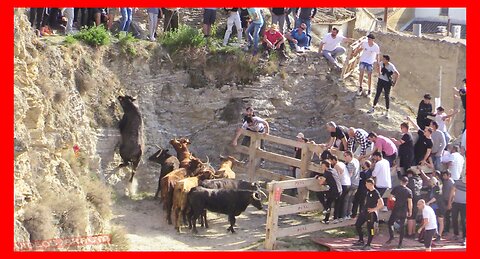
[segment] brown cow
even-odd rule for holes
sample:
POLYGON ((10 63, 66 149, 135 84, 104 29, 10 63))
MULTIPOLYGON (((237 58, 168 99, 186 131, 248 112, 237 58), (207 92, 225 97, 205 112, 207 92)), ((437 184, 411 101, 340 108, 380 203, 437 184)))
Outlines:
POLYGON ((221 155, 220 154, 220 158, 223 160, 219 168, 216 173, 218 176, 218 178, 224 178, 235 179, 235 174, 232 168, 235 162, 236 163, 243 163, 231 156, 225 157, 221 155))
POLYGON ((182 217, 185 224, 186 222, 186 212, 185 210, 187 206, 187 198, 188 194, 192 188, 198 186, 199 182, 208 179, 213 179, 215 175, 213 170, 209 168, 204 168, 197 173, 196 176, 186 178, 181 180, 177 182, 174 188, 173 195, 173 203, 172 208, 175 225, 175 229, 180 233, 180 214, 182 217))
POLYGON ((180 168, 186 168, 188 167, 193 156, 192 155, 189 151, 188 146, 192 143, 188 140, 190 139, 183 138, 179 139, 179 140, 175 138, 170 140, 170 144, 173 146, 177 153, 177 157, 180 162, 180 168))
POLYGON ((171 214, 173 202, 173 191, 175 186, 177 182, 187 177, 196 175, 203 170, 210 170, 214 171, 208 163, 202 163, 198 158, 193 158, 188 168, 181 168, 174 170, 165 176, 160 180, 161 190, 161 199, 163 204, 163 208, 167 213, 167 220, 168 224, 172 224, 171 218, 171 214))

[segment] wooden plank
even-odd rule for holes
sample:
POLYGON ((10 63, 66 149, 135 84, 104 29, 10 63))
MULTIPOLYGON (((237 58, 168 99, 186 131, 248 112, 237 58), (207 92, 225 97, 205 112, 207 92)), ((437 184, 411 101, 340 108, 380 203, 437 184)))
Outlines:
POLYGON ((304 178, 306 179, 301 179, 287 180, 279 182, 275 182, 276 187, 279 187, 285 190, 286 189, 298 188, 307 187, 314 184, 318 183, 317 179, 313 178, 304 178))
POLYGON ((303 203, 291 205, 284 206, 279 208, 278 213, 279 216, 284 215, 293 214, 311 211, 316 210, 322 210, 323 208, 322 204, 319 202, 312 202, 310 203, 303 203))
POLYGON ((300 200, 296 197, 285 194, 282 194, 281 197, 281 201, 285 202, 289 204, 299 204, 304 202, 300 200))
MULTIPOLYGON (((300 174, 299 178, 305 178, 307 177, 308 167, 311 160, 312 154, 312 152, 308 149, 302 149, 301 156, 300 174)), ((305 188, 298 188, 298 193, 297 197, 302 201, 306 201, 308 197, 308 190, 305 188)))
POLYGON ((319 222, 315 222, 317 223, 313 223, 295 226, 291 227, 283 228, 279 228, 276 234, 276 238, 278 238, 288 236, 294 236, 317 231, 322 230, 326 227, 325 226, 319 222))
POLYGON ((267 184, 268 196, 268 206, 266 226, 266 235, 264 245, 265 249, 271 250, 275 249, 275 243, 277 238, 278 222, 278 215, 279 201, 278 197, 279 193, 279 189, 276 188, 274 182, 272 182, 267 184))
POLYGON ((248 156, 249 152, 249 148, 245 146, 241 145, 237 145, 235 148, 236 151, 241 153, 243 154, 247 154, 248 156))
POLYGON ((255 172, 260 160, 256 154, 260 147, 261 142, 259 137, 258 139, 258 135, 252 135, 251 138, 249 150, 249 159, 247 167, 248 169, 248 175, 249 181, 254 181, 255 179, 255 172))
POLYGON ((275 162, 288 165, 291 166, 300 167, 300 160, 295 158, 290 157, 283 155, 278 154, 263 150, 257 150, 256 152, 256 156, 262 158, 266 159, 266 160, 275 162))
POLYGON ((291 180, 295 179, 293 177, 276 173, 263 169, 259 168, 256 171, 256 175, 260 177, 263 177, 267 179, 278 181, 291 180))

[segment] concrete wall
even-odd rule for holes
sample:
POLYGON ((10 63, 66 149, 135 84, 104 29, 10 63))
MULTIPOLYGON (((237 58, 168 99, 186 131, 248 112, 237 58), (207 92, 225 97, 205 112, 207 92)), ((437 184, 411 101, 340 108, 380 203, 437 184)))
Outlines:
MULTIPOLYGON (((418 105, 425 93, 430 92, 434 98, 439 96, 439 70, 442 65, 442 105, 447 111, 454 107, 454 91, 452 87, 461 85, 466 73, 466 46, 459 43, 449 43, 444 41, 399 35, 390 33, 386 34, 375 32, 376 40, 380 47, 382 54, 387 54, 391 56, 392 61, 399 71, 401 75, 399 83, 393 90, 393 95, 406 100, 408 104, 412 105, 416 114, 418 105)), ((463 126, 463 110, 462 113, 458 114, 451 132, 455 136, 459 135, 463 126)), ((356 31, 354 36, 359 37, 365 34, 365 31, 356 31)), ((461 106, 457 106, 462 110, 461 106)))
POLYGON ((401 8, 397 10, 396 10, 392 15, 388 17, 388 24, 389 28, 392 28, 398 31, 406 24, 415 18, 415 9, 413 8, 401 8))
POLYGON ((376 28, 377 21, 375 16, 363 8, 357 8, 356 13, 356 17, 355 28, 358 29, 368 31, 374 31, 376 28))
POLYGON ((440 8, 416 8, 415 11, 415 17, 421 19, 432 19, 436 20, 441 19, 448 19, 448 18, 452 19, 452 22, 458 22, 464 24, 466 23, 466 9, 464 8, 449 8, 448 16, 449 17, 445 17, 440 16, 440 8))

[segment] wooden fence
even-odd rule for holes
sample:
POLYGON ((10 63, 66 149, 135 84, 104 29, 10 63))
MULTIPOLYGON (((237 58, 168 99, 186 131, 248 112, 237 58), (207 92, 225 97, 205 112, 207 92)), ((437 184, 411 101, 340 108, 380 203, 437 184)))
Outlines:
POLYGON ((359 39, 350 45, 347 50, 347 58, 343 66, 341 74, 341 78, 344 79, 351 75, 355 70, 359 63, 360 57, 362 53, 363 52, 358 52, 355 56, 351 56, 355 51, 361 47, 361 42, 367 38, 364 36, 359 39))
MULTIPOLYGON (((294 214, 304 212, 323 209, 320 202, 306 202, 308 195, 308 190, 317 191, 322 189, 317 180, 313 178, 306 178, 309 171, 321 173, 320 165, 312 162, 311 159, 313 153, 320 154, 325 150, 325 146, 321 144, 305 143, 270 135, 260 134, 241 129, 242 134, 250 137, 251 139, 249 147, 238 145, 236 149, 241 153, 249 155, 249 159, 246 167, 241 168, 247 175, 250 181, 258 180, 259 177, 273 180, 267 184, 268 198, 268 209, 266 227, 266 232, 265 249, 274 249, 276 239, 280 237, 298 235, 326 229, 326 226, 319 223, 315 223, 284 228, 278 228, 278 217, 282 215, 294 214), (305 179, 299 179, 266 170, 258 167, 261 159, 263 159, 286 165, 289 169, 292 166, 300 168, 300 177, 305 179), (301 159, 298 159, 260 149, 260 144, 262 140, 268 142, 302 149, 301 159), (299 191, 296 197, 285 194, 282 190, 295 188, 299 191), (286 202, 286 206, 281 206, 280 201, 286 202)), ((343 159, 343 152, 336 150, 331 151, 341 159, 343 159)), ((335 225, 336 228, 342 225, 335 225)))

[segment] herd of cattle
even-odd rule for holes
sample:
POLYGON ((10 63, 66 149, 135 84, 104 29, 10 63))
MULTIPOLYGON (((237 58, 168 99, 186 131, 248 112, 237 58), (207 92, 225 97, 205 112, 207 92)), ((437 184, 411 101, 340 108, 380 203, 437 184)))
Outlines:
MULTIPOLYGON (((267 196, 261 190, 259 184, 235 179, 235 174, 231 167, 241 162, 231 156, 225 157, 221 155, 222 161, 219 169, 215 170, 210 164, 207 156, 207 162, 203 162, 192 154, 189 150, 190 141, 186 138, 174 139, 169 142, 177 153, 175 157, 167 152, 170 150, 161 148, 148 159, 161 165, 161 170, 158 187, 155 197, 157 199, 160 193, 163 208, 166 212, 168 224, 172 224, 172 211, 176 230, 180 231, 181 223, 186 224, 197 234, 196 222, 199 218, 202 226, 208 228, 206 214, 207 210, 214 212, 228 215, 230 226, 227 231, 234 232, 235 216, 242 214, 250 203, 258 209, 262 210, 261 195, 267 196)), ((128 96, 119 96, 118 99, 124 111, 119 127, 122 141, 120 145, 120 156, 124 162, 118 166, 122 167, 132 164, 131 182, 143 152, 143 123, 140 111, 134 103, 135 98, 128 96)))

